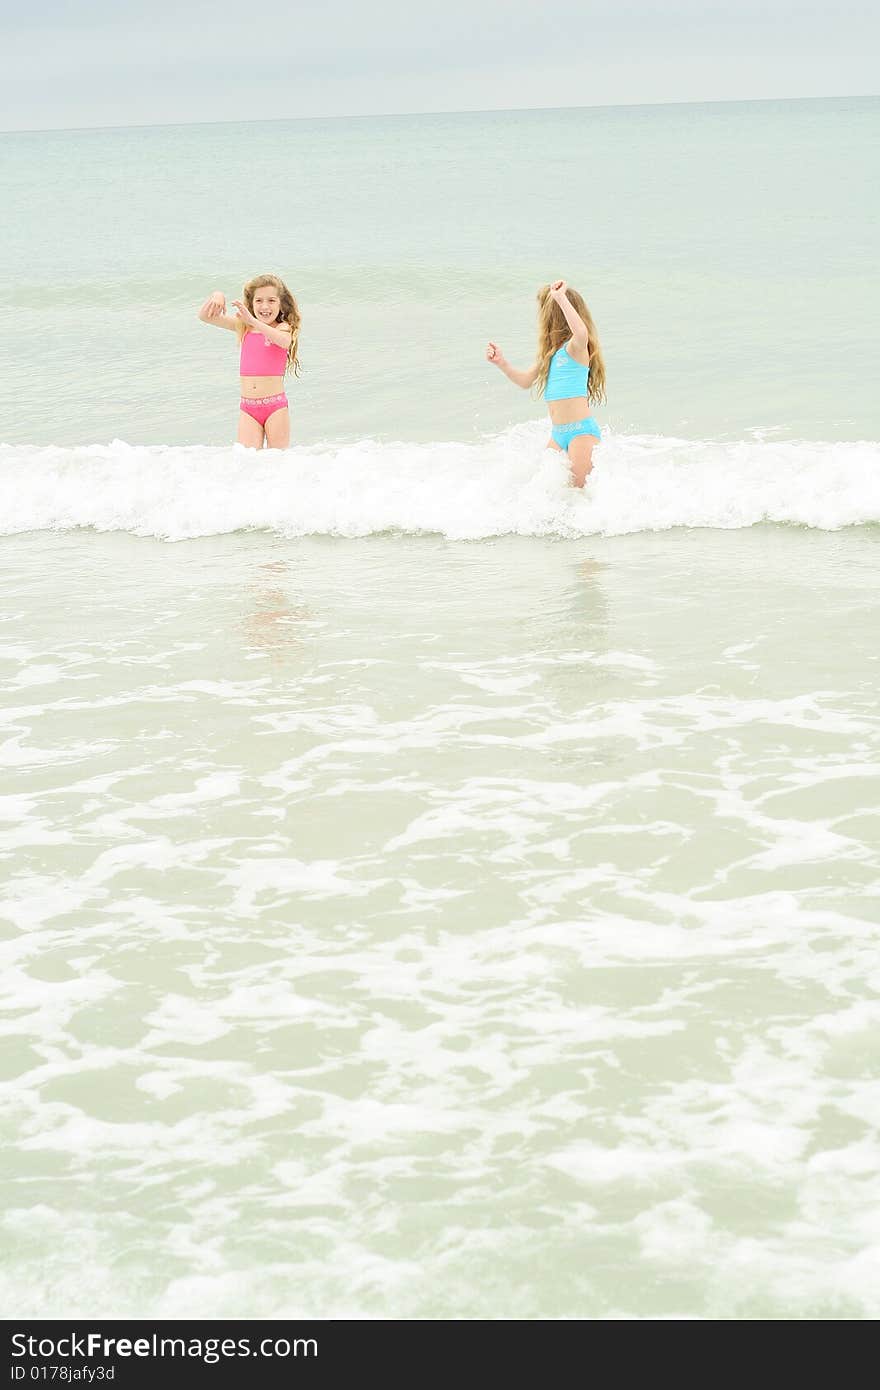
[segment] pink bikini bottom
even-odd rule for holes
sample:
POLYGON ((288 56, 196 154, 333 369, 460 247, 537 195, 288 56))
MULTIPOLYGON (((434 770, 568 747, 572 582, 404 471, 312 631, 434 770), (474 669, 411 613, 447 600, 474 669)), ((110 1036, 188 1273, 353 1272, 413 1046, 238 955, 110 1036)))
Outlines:
POLYGON ((240 409, 254 419, 259 425, 264 426, 269 417, 277 411, 288 407, 288 400, 285 393, 263 398, 241 398, 240 409))

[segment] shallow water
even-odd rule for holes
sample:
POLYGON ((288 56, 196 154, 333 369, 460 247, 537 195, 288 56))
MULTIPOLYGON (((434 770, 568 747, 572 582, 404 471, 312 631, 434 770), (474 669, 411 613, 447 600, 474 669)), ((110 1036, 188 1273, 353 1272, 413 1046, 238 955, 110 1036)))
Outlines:
POLYGON ((0 1305, 7 1316, 654 1318, 876 1318, 878 1307, 877 898, 878 869, 877 564, 880 481, 876 266, 878 98, 71 132, 0 137, 0 177, 18 214, 0 239, 0 583, 0 1112, 3 1116, 0 1305), (489 336, 524 365, 534 354, 534 288, 560 274, 585 291, 603 335, 610 388, 593 478, 580 494, 547 443, 543 409, 482 359, 489 336), (230 447, 238 402, 234 342, 194 319, 203 295, 270 267, 287 277, 303 304, 303 378, 291 384, 294 448, 260 456, 230 447), (272 187, 272 217, 246 194, 272 187))
POLYGON ((18 444, 224 444, 235 438, 238 400, 235 339, 196 321, 196 308, 215 287, 234 298, 248 277, 268 269, 284 276, 301 302, 303 376, 291 386, 294 441, 471 441, 545 413, 483 359, 487 339, 499 340, 512 361, 524 366, 534 359, 537 286, 562 275, 588 298, 606 350, 610 399, 599 420, 618 432, 728 441, 767 428, 790 440, 880 440, 876 323, 880 315, 875 229, 880 211, 876 170, 880 145, 880 97, 827 100, 551 110, 0 135, 0 179, 17 214, 0 239, 0 312, 9 317, 0 341, 0 378, 10 394, 0 413, 0 440, 18 444), (49 338, 32 328, 50 314, 49 338))
POLYGON ((875 533, 762 528, 563 541, 511 537, 469 545, 436 538, 299 539, 236 534, 171 545, 112 533, 9 536, 0 551, 4 593, 0 837, 4 880, 4 1310, 10 1315, 764 1318, 877 1316, 877 1092, 876 1088, 878 785, 875 533))

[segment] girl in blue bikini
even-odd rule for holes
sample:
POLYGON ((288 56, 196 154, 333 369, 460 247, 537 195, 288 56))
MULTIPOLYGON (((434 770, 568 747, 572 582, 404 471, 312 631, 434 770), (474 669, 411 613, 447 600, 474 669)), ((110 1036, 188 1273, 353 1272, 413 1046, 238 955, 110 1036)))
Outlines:
POLYGON ((539 328, 537 363, 528 370, 518 370, 510 365, 497 344, 489 342, 486 355, 488 360, 501 369, 508 378, 524 390, 536 385, 547 401, 551 424, 551 437, 547 446, 567 453, 574 486, 582 488, 592 468, 592 452, 601 435, 599 427, 591 412, 592 404, 605 401, 605 366, 594 322, 581 295, 560 279, 538 292, 539 328))

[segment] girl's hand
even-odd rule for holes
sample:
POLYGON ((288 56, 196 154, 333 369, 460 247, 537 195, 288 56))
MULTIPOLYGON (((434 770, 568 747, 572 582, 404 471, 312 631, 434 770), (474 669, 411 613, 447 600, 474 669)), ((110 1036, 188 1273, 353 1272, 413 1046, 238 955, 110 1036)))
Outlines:
POLYGON ((567 285, 564 280, 559 280, 551 284, 551 295, 557 302, 566 295, 567 285))
POLYGON ((215 318, 225 315, 226 309, 225 295, 218 291, 211 294, 202 307, 201 313, 207 318, 215 318))
POLYGON ((232 302, 237 311, 237 316, 250 326, 258 328, 262 326, 254 315, 243 302, 237 300, 232 302))
POLYGON ((486 359, 499 367, 505 360, 502 350, 496 343, 489 342, 486 352, 486 359))

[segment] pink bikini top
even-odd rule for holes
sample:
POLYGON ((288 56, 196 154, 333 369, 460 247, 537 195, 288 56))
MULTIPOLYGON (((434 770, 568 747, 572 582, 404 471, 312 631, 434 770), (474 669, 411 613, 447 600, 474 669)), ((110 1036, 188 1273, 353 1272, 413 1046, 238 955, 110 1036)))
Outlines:
POLYGON ((287 366, 287 351, 284 347, 268 342, 258 329, 246 333, 242 339, 240 359, 240 376, 283 376, 287 366))

